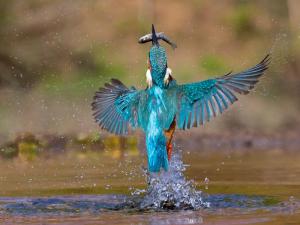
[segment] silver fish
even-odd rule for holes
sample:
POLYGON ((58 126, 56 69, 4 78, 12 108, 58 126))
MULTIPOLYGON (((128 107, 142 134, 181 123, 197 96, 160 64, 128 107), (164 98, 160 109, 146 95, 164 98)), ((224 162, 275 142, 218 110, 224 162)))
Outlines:
MULTIPOLYGON (((171 45, 173 49, 177 48, 177 45, 168 38, 163 32, 158 32, 160 33, 156 33, 157 38, 159 41, 159 39, 164 41, 170 45, 171 45)), ((146 43, 152 41, 152 34, 150 33, 151 34, 147 34, 141 37, 138 42, 141 44, 146 43)))

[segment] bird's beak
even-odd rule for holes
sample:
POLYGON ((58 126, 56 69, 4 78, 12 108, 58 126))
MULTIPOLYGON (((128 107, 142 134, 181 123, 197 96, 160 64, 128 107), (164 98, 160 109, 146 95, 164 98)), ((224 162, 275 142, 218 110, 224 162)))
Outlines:
POLYGON ((152 44, 158 46, 159 45, 158 38, 155 31, 154 25, 152 23, 152 44))

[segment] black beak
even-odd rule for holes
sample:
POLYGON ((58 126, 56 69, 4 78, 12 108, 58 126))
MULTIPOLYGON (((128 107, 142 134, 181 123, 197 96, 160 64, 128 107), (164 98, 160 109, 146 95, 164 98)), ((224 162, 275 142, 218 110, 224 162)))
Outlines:
POLYGON ((158 46, 159 45, 157 36, 155 30, 153 23, 152 26, 152 44, 158 46))

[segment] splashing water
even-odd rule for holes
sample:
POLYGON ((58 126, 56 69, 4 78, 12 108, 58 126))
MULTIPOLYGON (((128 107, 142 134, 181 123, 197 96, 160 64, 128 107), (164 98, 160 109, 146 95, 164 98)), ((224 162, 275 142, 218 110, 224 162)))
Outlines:
MULTIPOLYGON (((145 195, 141 200, 139 208, 144 209, 152 208, 155 209, 197 209, 209 207, 209 203, 204 201, 202 197, 202 191, 197 191, 193 180, 186 180, 183 173, 185 170, 187 165, 183 164, 181 155, 181 151, 174 152, 170 163, 168 172, 164 171, 160 173, 152 173, 147 176, 148 183, 148 187, 145 195)), ((132 194, 137 195, 144 191, 139 191, 132 194)))

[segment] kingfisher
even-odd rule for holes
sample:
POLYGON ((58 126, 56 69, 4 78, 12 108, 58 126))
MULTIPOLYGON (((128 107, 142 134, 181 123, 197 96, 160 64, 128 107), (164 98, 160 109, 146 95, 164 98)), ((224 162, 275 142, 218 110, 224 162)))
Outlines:
POLYGON ((106 130, 111 133, 118 135, 127 135, 130 127, 133 129, 139 128, 144 131, 146 139, 146 144, 148 168, 149 172, 160 172, 162 168, 167 172, 172 153, 172 140, 175 129, 186 130, 195 127, 199 127, 218 115, 222 114, 229 106, 238 100, 237 94, 247 95, 268 68, 271 59, 269 53, 256 65, 244 71, 236 73, 232 72, 207 80, 184 84, 177 84, 172 74, 172 70, 168 67, 166 50, 158 41, 163 40, 174 48, 178 47, 163 32, 156 33, 152 24, 152 33, 145 35, 139 39, 139 43, 153 42, 148 55, 148 68, 146 72, 146 76, 147 88, 138 90, 134 87, 127 87, 120 81, 116 79, 112 79, 97 91, 94 96, 92 104, 93 116, 95 120, 101 128, 106 130))

